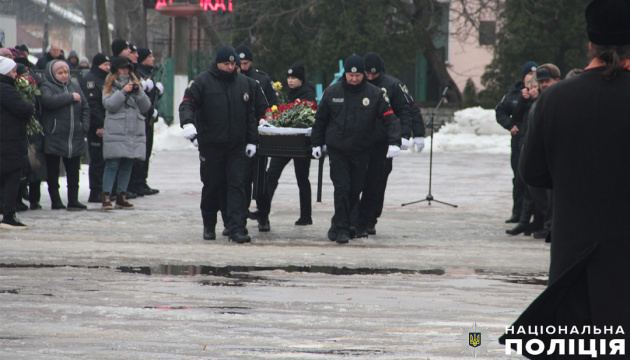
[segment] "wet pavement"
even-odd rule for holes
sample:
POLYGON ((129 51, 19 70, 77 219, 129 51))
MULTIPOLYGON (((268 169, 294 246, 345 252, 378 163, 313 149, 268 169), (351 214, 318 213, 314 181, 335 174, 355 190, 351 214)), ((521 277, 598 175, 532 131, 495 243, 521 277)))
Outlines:
MULTIPOLYGON (((248 224, 252 244, 238 245, 219 235, 217 241, 203 241, 199 208, 200 188, 197 153, 190 150, 159 152, 152 159, 150 185, 162 191, 157 195, 133 200, 137 210, 101 212, 98 204, 89 204, 90 212, 51 211, 44 184, 42 188, 44 210, 21 212, 20 217, 31 228, 26 231, 0 230, 0 359, 471 359, 470 347, 462 343, 462 329, 476 325, 487 329, 489 354, 477 354, 477 358, 512 358, 496 340, 546 285, 550 245, 530 237, 505 235, 505 220, 511 211, 511 174, 508 155, 453 152, 434 152, 432 194, 436 200, 458 205, 454 207, 426 201, 404 207, 400 204, 426 198, 429 185, 429 155, 406 152, 395 161, 388 188, 384 213, 377 226, 377 235, 339 245, 325 238, 333 211, 332 186, 325 163, 323 202, 313 204, 313 226, 294 226, 299 214, 298 192, 291 163, 285 168, 272 207, 270 233, 259 233, 255 221, 248 224)), ((80 199, 88 199, 87 174, 82 174, 80 199)), ((312 161, 311 180, 315 199, 318 164, 312 161)))

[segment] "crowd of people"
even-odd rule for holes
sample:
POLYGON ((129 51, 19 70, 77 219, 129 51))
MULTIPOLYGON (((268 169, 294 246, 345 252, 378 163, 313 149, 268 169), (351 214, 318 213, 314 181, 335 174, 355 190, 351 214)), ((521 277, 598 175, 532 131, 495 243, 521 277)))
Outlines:
POLYGON ((9 48, 0 48, 0 81, 2 85, 0 133, 0 185, 2 189, 1 205, 3 216, 0 228, 15 229, 28 229, 17 217, 16 212, 42 209, 40 189, 42 181, 47 181, 52 210, 80 211, 88 208, 79 200, 79 177, 82 160, 88 155, 90 192, 87 202, 100 203, 103 210, 135 208, 127 199, 156 194, 160 191, 149 187, 147 183, 150 156, 152 151, 153 127, 158 118, 158 101, 164 90, 163 84, 152 79, 155 74, 155 59, 150 49, 135 46, 122 38, 111 43, 113 57, 100 53, 93 56, 92 63, 71 50, 66 59, 63 49, 52 43, 34 65, 29 60, 29 50, 25 45, 9 48), (65 170, 67 185, 67 206, 59 194, 59 181, 62 165, 65 170), (76 78, 72 76, 78 71, 82 73, 76 78), (29 201, 30 205, 23 204, 23 200, 29 201))

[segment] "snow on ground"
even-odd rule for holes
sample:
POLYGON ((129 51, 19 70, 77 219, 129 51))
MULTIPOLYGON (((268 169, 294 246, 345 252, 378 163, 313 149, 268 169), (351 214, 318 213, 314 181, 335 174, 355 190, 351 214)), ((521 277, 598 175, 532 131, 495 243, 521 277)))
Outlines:
MULTIPOLYGON (((433 150, 443 152, 460 152, 510 154, 510 134, 496 122, 495 111, 476 107, 461 110, 455 113, 454 121, 443 126, 434 136, 433 150)), ((182 129, 176 125, 168 127, 161 117, 159 122, 155 124, 154 147, 154 152, 191 149, 195 149, 191 142, 186 140, 182 136, 182 129)), ((430 136, 425 139, 425 151, 429 151, 430 141, 430 136)))

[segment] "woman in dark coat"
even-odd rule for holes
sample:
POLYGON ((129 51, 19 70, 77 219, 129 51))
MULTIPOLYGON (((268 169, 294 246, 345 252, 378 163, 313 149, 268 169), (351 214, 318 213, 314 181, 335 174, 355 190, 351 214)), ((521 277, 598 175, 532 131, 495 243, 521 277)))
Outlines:
MULTIPOLYGON (((311 185, 309 180, 309 176, 311 157, 292 158, 288 157, 272 157, 267 172, 267 187, 268 201, 264 201, 263 206, 268 206, 270 208, 272 199, 278 184, 279 179, 285 166, 293 159, 295 174, 299 190, 300 208, 300 216, 294 225, 308 225, 312 224, 312 216, 311 218, 312 204, 311 185)), ((302 63, 296 62, 287 70, 287 84, 289 88, 287 95, 289 103, 299 100, 306 100, 310 102, 316 101, 316 95, 315 88, 313 84, 305 80, 305 68, 302 63)), ((268 225, 268 219, 259 219, 261 225, 268 225)), ((259 213, 269 214, 270 209, 266 209, 259 213)))
POLYGON ((66 170, 68 193, 68 210, 83 210, 88 208, 78 201, 79 181, 79 175, 81 156, 86 154, 86 145, 85 140, 89 127, 89 105, 79 86, 70 80, 68 64, 63 60, 53 60, 47 64, 45 75, 47 81, 40 86, 42 111, 41 120, 44 130, 44 152, 46 156, 48 189, 51 199, 53 209, 65 209, 59 194, 59 163, 62 158, 66 170))
MULTIPOLYGON (((630 128, 630 3, 626 0, 596 0, 587 7, 586 16, 592 61, 582 74, 554 85, 543 92, 537 102, 525 141, 519 169, 526 183, 538 187, 553 188, 553 218, 549 286, 529 307, 513 325, 516 330, 505 335, 501 340, 518 339, 524 344, 532 339, 543 340, 546 350, 539 355, 525 354, 531 358, 555 359, 560 353, 548 354, 552 339, 579 339, 588 343, 593 338, 600 351, 602 338, 608 350, 613 339, 627 339, 630 326, 630 290, 628 283, 630 270, 630 143, 627 138, 630 128), (544 326, 567 327, 570 333, 521 334, 517 329, 544 326), (596 329, 613 328, 612 332, 597 334, 596 329), (592 330, 585 334, 584 326, 592 330), (576 327, 579 334, 570 331, 576 327)), ((578 341, 574 340, 576 356, 578 341)))
POLYGON ((0 179, 2 185, 4 202, 3 207, 3 217, 0 228, 11 229, 27 229, 27 227, 16 218, 16 195, 18 191, 23 169, 28 167, 27 133, 26 129, 28 120, 35 110, 33 104, 23 101, 15 87, 14 82, 17 75, 16 64, 13 60, 0 57, 0 179))

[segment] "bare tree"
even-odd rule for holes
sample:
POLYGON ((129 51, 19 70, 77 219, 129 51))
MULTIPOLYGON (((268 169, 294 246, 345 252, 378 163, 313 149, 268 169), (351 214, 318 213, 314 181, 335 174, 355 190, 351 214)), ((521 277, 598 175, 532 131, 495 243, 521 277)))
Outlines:
POLYGON ((128 26, 128 40, 137 46, 141 46, 145 47, 147 45, 145 42, 146 37, 143 33, 143 5, 142 0, 127 0, 123 2, 126 4, 126 14, 128 26))
POLYGON ((49 44, 49 37, 50 15, 50 4, 51 0, 47 0, 46 2, 45 13, 44 32, 42 42, 42 53, 45 53, 47 48, 49 44))
POLYGON ((110 49, 111 40, 109 30, 109 24, 107 7, 106 0, 96 0, 96 9, 98 20, 99 36, 100 34, 101 52, 107 55, 111 55, 111 47, 110 49))
POLYGON ((94 20, 94 9, 95 5, 94 0, 83 0, 84 9, 85 29, 85 52, 88 57, 93 55, 98 52, 98 32, 95 25, 94 20))

